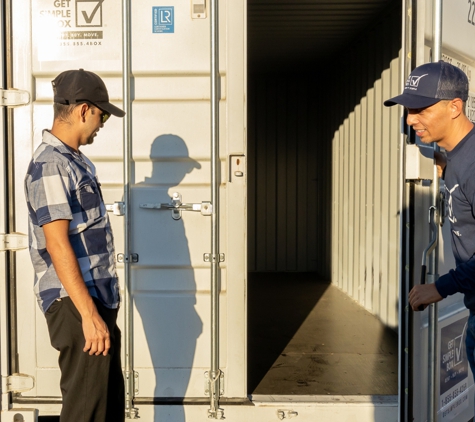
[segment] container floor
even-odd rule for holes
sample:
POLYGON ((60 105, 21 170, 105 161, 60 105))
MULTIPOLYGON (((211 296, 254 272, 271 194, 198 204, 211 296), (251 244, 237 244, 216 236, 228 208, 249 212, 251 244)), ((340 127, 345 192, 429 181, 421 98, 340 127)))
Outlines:
POLYGON ((248 287, 248 390, 249 394, 271 395, 397 395, 398 378, 397 333, 386 327, 375 317, 330 283, 319 280, 314 273, 250 273, 248 287))

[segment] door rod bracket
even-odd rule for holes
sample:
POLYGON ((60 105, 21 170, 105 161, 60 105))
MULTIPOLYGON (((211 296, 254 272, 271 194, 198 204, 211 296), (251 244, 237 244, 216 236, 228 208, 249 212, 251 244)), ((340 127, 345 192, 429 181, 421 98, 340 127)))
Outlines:
POLYGON ((139 255, 135 253, 129 254, 131 255, 126 255, 122 253, 119 253, 117 256, 117 262, 122 263, 127 263, 125 262, 132 263, 138 263, 139 261, 139 255))
POLYGON ((225 254, 223 253, 219 254, 205 253, 203 256, 204 263, 205 262, 224 262, 225 260, 225 254))

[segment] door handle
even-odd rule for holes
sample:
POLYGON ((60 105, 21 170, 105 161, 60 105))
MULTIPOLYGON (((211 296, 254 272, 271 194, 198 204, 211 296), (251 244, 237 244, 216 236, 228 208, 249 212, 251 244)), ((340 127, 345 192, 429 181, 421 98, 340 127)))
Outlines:
POLYGON ((183 203, 181 194, 177 192, 174 192, 170 203, 141 203, 139 207, 143 209, 166 210, 171 210, 173 219, 177 220, 181 219, 181 211, 188 211, 201 212, 202 215, 207 216, 212 215, 213 208, 211 202, 207 201, 203 201, 202 203, 183 203))

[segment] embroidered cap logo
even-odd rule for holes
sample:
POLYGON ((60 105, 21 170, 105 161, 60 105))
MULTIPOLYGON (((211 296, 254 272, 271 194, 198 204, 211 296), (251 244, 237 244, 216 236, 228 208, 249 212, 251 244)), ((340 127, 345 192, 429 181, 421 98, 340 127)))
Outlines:
POLYGON ((409 77, 406 82, 406 89, 410 89, 417 90, 420 80, 425 76, 429 75, 427 74, 423 74, 425 75, 417 76, 409 76, 409 77))

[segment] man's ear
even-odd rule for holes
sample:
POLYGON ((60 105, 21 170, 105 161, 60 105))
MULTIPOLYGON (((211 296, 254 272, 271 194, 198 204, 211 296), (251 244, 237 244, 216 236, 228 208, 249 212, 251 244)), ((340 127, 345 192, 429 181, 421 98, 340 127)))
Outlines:
POLYGON ((85 117, 88 109, 89 109, 89 105, 87 103, 83 103, 76 107, 77 115, 83 123, 85 121, 85 117))
POLYGON ((457 118, 460 114, 463 114, 463 102, 460 98, 456 98, 452 100, 451 99, 450 105, 452 113, 452 116, 453 118, 457 118))

